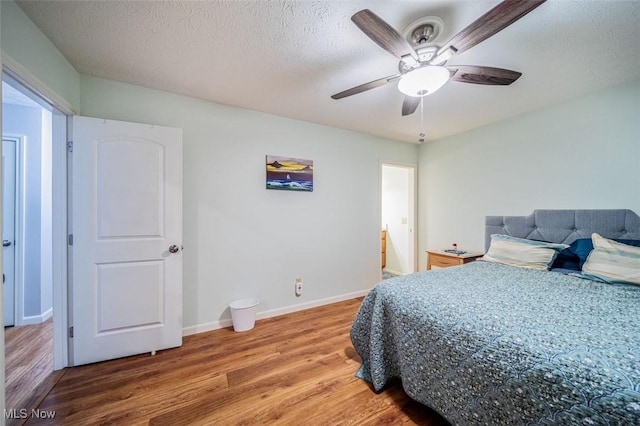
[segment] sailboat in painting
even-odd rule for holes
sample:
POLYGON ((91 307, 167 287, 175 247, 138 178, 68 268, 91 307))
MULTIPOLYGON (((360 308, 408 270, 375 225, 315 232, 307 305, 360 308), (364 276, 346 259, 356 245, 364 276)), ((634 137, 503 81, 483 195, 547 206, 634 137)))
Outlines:
POLYGON ((313 161, 294 158, 266 155, 266 188, 271 189, 301 191, 313 191, 313 161))

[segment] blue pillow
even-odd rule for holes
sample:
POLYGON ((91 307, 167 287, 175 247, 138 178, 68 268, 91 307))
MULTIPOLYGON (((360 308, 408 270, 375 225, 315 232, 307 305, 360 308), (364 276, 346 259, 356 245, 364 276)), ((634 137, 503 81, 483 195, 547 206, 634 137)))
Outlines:
MULTIPOLYGON (((579 271, 581 270, 589 255, 593 249, 593 243, 591 238, 581 238, 583 239, 578 239, 572 242, 568 248, 561 251, 558 256, 560 260, 557 266, 555 261, 551 268, 558 268, 571 269, 579 271), (577 268, 576 265, 576 260, 577 262, 577 268)), ((638 247, 640 247, 640 240, 622 239, 613 239, 614 241, 628 245, 638 247)))
POLYGON ((581 271, 580 260, 579 256, 574 252, 571 247, 569 247, 560 251, 557 256, 552 265, 551 269, 565 269, 575 271, 581 271))
POLYGON ((581 271, 584 262, 585 263, 588 256, 593 249, 593 243, 591 238, 585 238, 581 239, 578 239, 571 243, 569 248, 579 259, 578 264, 581 271))

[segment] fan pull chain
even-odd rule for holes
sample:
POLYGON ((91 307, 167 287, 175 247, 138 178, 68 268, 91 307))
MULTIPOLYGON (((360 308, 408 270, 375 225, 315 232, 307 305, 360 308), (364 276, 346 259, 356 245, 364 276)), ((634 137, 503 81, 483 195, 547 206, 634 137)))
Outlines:
POLYGON ((422 143, 424 142, 425 133, 424 122, 424 97, 423 95, 420 99, 420 108, 421 128, 421 132, 419 136, 419 142, 422 143))

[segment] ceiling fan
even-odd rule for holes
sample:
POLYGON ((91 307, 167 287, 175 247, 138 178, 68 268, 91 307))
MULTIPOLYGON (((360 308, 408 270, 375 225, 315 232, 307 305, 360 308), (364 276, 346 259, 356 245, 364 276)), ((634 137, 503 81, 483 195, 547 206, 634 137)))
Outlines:
POLYGON ((473 22, 440 47, 429 43, 434 37, 434 22, 427 22, 418 26, 409 33, 416 46, 414 50, 409 41, 378 16, 368 9, 361 10, 353 15, 351 19, 365 34, 381 47, 399 59, 399 73, 359 85, 330 96, 334 99, 340 99, 397 81, 399 90, 405 95, 402 107, 402 115, 406 116, 415 112, 422 98, 433 93, 450 80, 466 83, 489 85, 509 85, 518 79, 522 74, 516 71, 493 67, 466 65, 446 65, 448 60, 476 45, 507 27, 546 1, 547 0, 505 0, 473 22))

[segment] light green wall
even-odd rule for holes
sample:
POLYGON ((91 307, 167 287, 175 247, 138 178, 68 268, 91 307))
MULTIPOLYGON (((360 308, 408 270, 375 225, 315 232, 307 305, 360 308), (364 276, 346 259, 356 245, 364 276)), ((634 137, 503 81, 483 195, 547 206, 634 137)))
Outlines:
POLYGON ((211 103, 191 98, 100 79, 82 76, 81 81, 81 108, 83 115, 183 128, 184 156, 184 280, 184 326, 205 328, 229 317, 228 304, 237 298, 256 297, 260 299, 259 313, 279 313, 341 297, 365 292, 380 279, 380 161, 416 164, 417 146, 276 116, 211 103), (265 157, 268 153, 314 160, 314 191, 310 193, 265 190, 265 157), (304 279, 304 293, 299 299, 293 294, 296 277, 304 279))
MULTIPOLYGON (((484 242, 484 216, 489 215, 527 215, 534 209, 615 208, 629 208, 640 214, 640 97, 640 80, 597 92, 495 124, 422 145, 419 151, 419 243, 420 251, 447 247, 457 241, 463 249, 482 250, 484 242)), ((422 268, 425 260, 421 255, 422 268)))
POLYGON ((0 45, 3 56, 7 56, 14 61, 21 67, 43 83, 50 89, 69 104, 74 109, 78 110, 80 97, 79 76, 75 70, 44 34, 37 28, 13 1, 1 0, 0 5, 1 10, 0 45))

